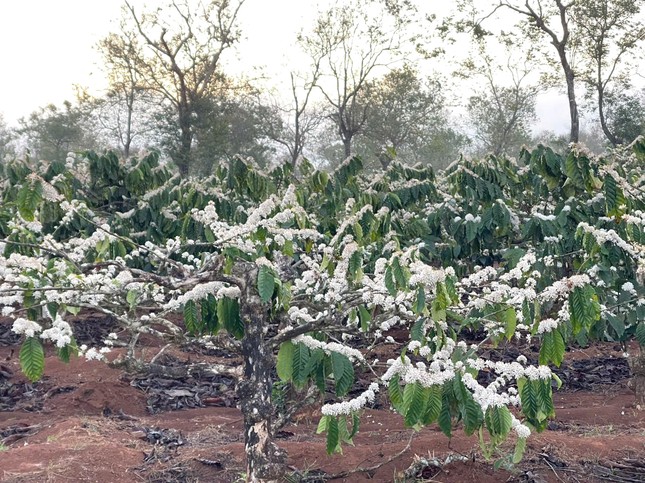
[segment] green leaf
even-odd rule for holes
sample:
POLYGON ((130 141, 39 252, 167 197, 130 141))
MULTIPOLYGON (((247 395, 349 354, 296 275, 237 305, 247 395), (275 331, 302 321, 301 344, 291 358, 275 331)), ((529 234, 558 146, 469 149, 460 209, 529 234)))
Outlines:
POLYGON ((137 301, 138 295, 138 291, 133 289, 127 292, 126 297, 126 301, 128 304, 130 310, 134 309, 135 306, 137 301))
POLYGON ((539 356, 539 363, 542 365, 547 365, 552 363, 559 367, 563 361, 566 347, 562 334, 559 328, 544 333, 542 339, 542 344, 539 356))
POLYGON ((471 435, 482 425, 484 418, 480 405, 475 402, 473 396, 463 383, 459 374, 453 379, 453 389, 464 424, 464 430, 467 435, 471 435))
POLYGON ((451 401, 453 397, 452 384, 450 380, 444 384, 442 391, 442 404, 440 413, 438 419, 438 423, 441 430, 447 437, 451 437, 452 422, 451 401))
POLYGON ((336 395, 340 397, 346 395, 351 388, 354 381, 354 368, 351 362, 345 355, 335 352, 331 352, 330 358, 336 387, 336 395))
POLYGON ((537 386, 537 391, 541 408, 541 412, 544 416, 544 425, 538 428, 538 432, 546 427, 546 420, 555 416, 555 411, 553 403, 551 383, 551 379, 540 379, 534 382, 537 386))
POLYGON ((363 274, 362 267, 363 258, 361 250, 357 250, 352 253, 348 262, 348 279, 354 282, 359 282, 362 278, 363 274))
POLYGON ((426 411, 427 401, 429 394, 429 390, 425 388, 419 383, 412 383, 406 385, 403 392, 403 405, 405 421, 405 425, 409 427, 416 426, 422 419, 426 411))
POLYGON ((562 381, 557 374, 553 373, 552 376, 553 380, 557 381, 556 382, 556 388, 559 389, 562 387, 562 381))
POLYGON ((310 349, 302 343, 294 344, 293 353, 292 376, 293 383, 298 387, 303 387, 309 376, 309 360, 311 356, 310 349))
POLYGON ((346 416, 338 416, 339 435, 339 439, 341 443, 348 443, 353 445, 353 442, 350 437, 349 431, 347 425, 347 420, 346 416))
POLYGON ((452 304, 458 304, 460 300, 457 290, 455 286, 455 281, 451 278, 453 277, 448 277, 445 279, 445 283, 446 289, 448 293, 452 304))
POLYGON ((280 379, 285 382, 291 381, 293 376, 293 366, 294 344, 289 341, 282 343, 278 352, 277 361, 277 372, 280 379))
POLYGON ((508 307, 503 313, 503 318, 505 325, 505 334, 506 338, 510 341, 515 333, 517 320, 517 316, 516 312, 514 308, 508 307))
POLYGON ((596 321, 600 319, 600 307, 594 289, 589 285, 574 288, 569 297, 569 305, 571 317, 570 317, 573 329, 573 334, 577 335, 580 331, 584 329, 588 332, 596 321))
POLYGON ((446 321, 447 310, 443 308, 441 302, 436 298, 432 301, 431 311, 432 319, 436 321, 446 321))
POLYGON ((415 321, 410 331, 410 339, 414 341, 423 342, 425 338, 425 332, 424 328, 426 320, 424 318, 420 318, 415 321))
POLYGON ((568 181, 576 187, 579 188, 584 188, 584 180, 582 171, 577 162, 576 154, 572 150, 563 162, 563 170, 569 179, 568 181))
POLYGON ((401 265, 398 257, 395 257, 392 262, 392 272, 396 283, 399 288, 407 289, 407 279, 405 271, 401 265))
POLYGON ((397 291, 393 275, 393 271, 391 267, 387 267, 385 272, 385 276, 384 281, 386 287, 391 296, 395 297, 397 295, 397 291))
POLYGON ((361 305, 359 308, 359 317, 361 329, 362 332, 367 332, 369 329, 370 323, 372 319, 371 315, 365 306, 361 305))
POLYGON ((537 395, 532 381, 523 377, 517 380, 521 403, 522 405, 522 411, 532 425, 536 420, 539 408, 538 396, 537 395))
POLYGON ((206 239, 208 243, 214 243, 215 241, 215 237, 210 227, 206 226, 204 229, 204 234, 206 239))
POLYGON ((451 304, 451 300, 448 292, 445 285, 441 282, 438 282, 436 288, 436 296, 435 301, 437 309, 445 311, 451 304))
POLYGON ((511 414, 507 407, 503 406, 490 406, 486 412, 485 420, 487 429, 491 436, 502 437, 506 437, 512 428, 512 419, 511 414))
POLYGON ((240 317, 239 308, 239 303, 236 299, 232 299, 227 297, 224 297, 218 301, 217 314, 219 320, 228 332, 236 338, 241 340, 244 335, 244 325, 240 317))
POLYGON ((326 449, 328 454, 332 454, 341 451, 340 444, 340 436, 339 432, 338 419, 334 417, 329 417, 327 428, 327 440, 326 449))
POLYGON ((614 330, 618 339, 622 338, 625 332, 625 324, 623 316, 619 317, 613 314, 606 314, 606 319, 614 330))
POLYGON ((426 303, 425 291, 423 287, 418 287, 415 301, 413 305, 413 312, 418 315, 422 314, 425 309, 426 303))
POLYGON ((185 325, 188 332, 194 335, 199 333, 201 330, 201 325, 198 311, 196 302, 193 300, 188 300, 184 305, 183 313, 185 325))
POLYGON ((261 300, 266 303, 270 301, 272 297, 274 291, 275 285, 275 279, 272 269, 265 265, 262 265, 259 269, 257 278, 257 282, 258 290, 261 300))
POLYGON ((53 303, 47 303, 46 306, 47 310, 49 314, 52 319, 55 319, 58 312, 59 305, 56 303, 51 302, 53 303))
POLYGON ((607 174, 604 179, 604 190, 606 206, 607 216, 619 216, 623 214, 624 210, 620 208, 622 206, 626 204, 625 198, 622 190, 618 185, 616 181, 612 176, 607 174))
POLYGON ((403 393, 399 384, 400 378, 399 374, 395 374, 388 382, 388 391, 391 403, 395 410, 404 416, 403 393))
POLYGON ((202 332, 206 331, 215 336, 219 331, 221 327, 217 314, 218 300, 211 294, 209 294, 206 299, 201 299, 201 330, 202 332))
POLYGON ((358 433, 360 425, 360 418, 357 414, 353 414, 352 417, 353 420, 352 425, 352 431, 349 436, 349 440, 350 442, 357 433, 358 433))
POLYGON ((471 394, 470 397, 465 401, 464 410, 462 414, 464 425, 464 430, 468 436, 470 435, 480 428, 484 419, 483 413, 479 404, 475 402, 475 401, 471 394))
POLYGON ((80 307, 72 306, 67 305, 66 308, 67 312, 68 312, 73 315, 78 315, 79 312, 80 314, 80 307))
POLYGON ((426 410, 423 417, 423 424, 428 425, 432 424, 438 418, 442 408, 442 396, 443 390, 442 386, 438 385, 434 385, 429 388, 428 400, 427 401, 426 410))
POLYGON ((329 424, 330 416, 325 415, 323 416, 322 416, 317 427, 316 434, 320 434, 323 432, 327 431, 329 424))
POLYGON ((515 447, 512 460, 513 464, 519 464, 523 457, 526 447, 526 438, 518 438, 515 447))
POLYGON ((72 335, 70 343, 61 348, 57 348, 58 357, 64 362, 68 364, 72 356, 78 356, 78 350, 76 341, 72 335))
POLYGON ((36 337, 28 337, 22 344, 19 354, 19 358, 22 371, 30 381, 34 382, 42 376, 44 369, 44 351, 40 340, 36 337))
POLYGON ((465 224, 466 232, 466 242, 469 243, 473 242, 477 237, 478 233, 477 224, 474 222, 468 222, 465 224))
POLYGON ((18 210, 21 217, 28 221, 34 221, 34 214, 43 199, 43 189, 41 181, 33 181, 35 182, 25 183, 19 191, 16 198, 18 210))
POLYGON ((547 419, 553 416, 554 412, 550 379, 546 380, 532 380, 521 377, 518 381, 518 386, 522 407, 522 411, 526 417, 528 422, 535 427, 537 431, 541 431, 546 428, 547 419))
POLYGON ((325 381, 325 352, 321 349, 310 350, 309 357, 306 368, 304 369, 304 373, 309 377, 313 377, 317 385, 324 393, 326 384, 325 381))

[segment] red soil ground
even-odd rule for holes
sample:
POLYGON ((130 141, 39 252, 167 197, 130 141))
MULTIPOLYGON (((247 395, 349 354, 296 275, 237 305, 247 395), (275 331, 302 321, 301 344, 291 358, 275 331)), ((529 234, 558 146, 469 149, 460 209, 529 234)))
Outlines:
MULTIPOLYGON (((233 407, 207 407, 149 414, 146 405, 146 394, 129 383, 123 372, 100 362, 77 359, 65 364, 50 356, 46 361, 45 378, 37 384, 38 395, 26 393, 10 411, 0 411, 0 480, 7 482, 226 482, 243 481, 243 452, 242 415, 233 407), (150 428, 160 428, 181 439, 182 445, 153 445, 146 436, 150 428)), ((555 394, 556 418, 545 432, 530 437, 524 461, 513 468, 493 469, 493 462, 483 460, 476 437, 467 437, 458 429, 450 441, 434 426, 416 433, 404 427, 400 417, 385 409, 365 411, 354 446, 345 446, 343 455, 326 456, 324 436, 315 434, 318 418, 315 409, 303 412, 281 434, 278 444, 288 452, 290 467, 312 478, 317 474, 329 475, 352 472, 334 480, 350 482, 376 481, 380 482, 403 481, 402 474, 418 456, 444 463, 447 457, 455 460, 446 465, 425 467, 416 481, 455 482, 584 482, 601 481, 632 482, 645 481, 645 413, 634 405, 635 398, 624 382, 611 385, 598 385, 591 391, 560 391, 555 394), (375 469, 365 470, 383 463, 404 449, 410 440, 409 448, 391 461, 375 469)), ((9 383, 27 383, 20 373, 16 347, 0 346, 0 368, 12 373, 9 383)), ((572 359, 622 356, 618 348, 605 344, 567 355, 572 359)))

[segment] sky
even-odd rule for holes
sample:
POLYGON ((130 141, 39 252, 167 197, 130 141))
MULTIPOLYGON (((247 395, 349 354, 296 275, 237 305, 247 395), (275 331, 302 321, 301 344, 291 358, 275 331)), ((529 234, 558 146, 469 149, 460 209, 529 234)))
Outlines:
MULTIPOLYGON (((89 87, 90 92, 97 94, 105 87, 105 79, 100 65, 101 59, 95 47, 99 40, 117 29, 123 0, 30 0, 6 1, 0 2, 0 43, 4 68, 0 78, 0 112, 8 124, 15 126, 18 119, 50 103, 61 105, 64 100, 75 100, 75 85, 89 87)), ((236 53, 231 53, 228 60, 230 67, 253 77, 261 66, 264 74, 275 77, 275 85, 286 82, 289 68, 298 54, 294 46, 297 33, 312 24, 319 6, 326 4, 329 0, 247 0, 241 11, 241 26, 244 37, 236 53)), ((538 114, 537 131, 549 129, 559 133, 569 129, 565 97, 552 92, 539 97, 537 108, 538 114)), ((145 3, 140 0, 132 0, 140 10, 145 3)), ((160 0, 150 0, 147 4, 159 4, 160 0)))

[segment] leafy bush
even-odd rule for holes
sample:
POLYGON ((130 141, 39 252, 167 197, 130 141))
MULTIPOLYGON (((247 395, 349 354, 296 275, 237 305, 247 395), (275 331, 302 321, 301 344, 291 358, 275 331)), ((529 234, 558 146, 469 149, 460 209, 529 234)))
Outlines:
POLYGON ((23 372, 35 381, 45 370, 43 341, 50 341, 65 361, 78 352, 89 358, 102 358, 117 342, 127 347, 121 363, 142 365, 133 356, 139 334, 148 333, 178 342, 188 338, 199 344, 221 343, 245 360, 238 393, 245 420, 247 474, 260 479, 280 477, 285 457, 272 443, 272 372, 275 367, 282 385, 292 385, 301 395, 316 388, 327 398, 318 430, 327 434, 327 451, 337 452, 357 434, 361 409, 372 402, 383 387, 407 426, 418 428, 436 423, 448 437, 459 422, 467 434, 477 433, 487 456, 514 433, 517 445, 512 460, 519 461, 531 430, 542 431, 553 414, 551 364, 560 365, 569 344, 585 344, 590 338, 625 342, 634 338, 645 346, 645 271, 644 142, 602 159, 595 158, 576 147, 564 157, 543 146, 520 154, 519 162, 492 157, 477 161, 459 159, 437 177, 429 168, 417 169, 394 163, 376 176, 365 175, 359 158, 349 158, 332 173, 320 172, 304 160, 294 172, 290 164, 263 171, 238 158, 205 179, 182 179, 160 164, 156 153, 125 162, 111 154, 71 153, 64 164, 16 160, 3 166, 0 214, 0 304, 2 315, 14 318, 13 331, 25 336, 20 355, 23 372), (66 317, 85 308, 114 316, 122 327, 99 347, 78 347, 66 317), (513 363, 492 362, 477 356, 482 343, 502 344, 515 339, 520 346, 540 341, 539 366, 530 366, 522 355, 513 363), (398 358, 388 361, 385 373, 366 357, 368 347, 392 341, 387 332, 396 326, 409 329, 410 339, 398 358), (373 369, 375 380, 363 393, 347 401, 357 370, 373 369), (496 375, 487 386, 477 381, 481 370, 496 375), (485 334, 476 345, 465 337, 474 330, 485 334), (177 325, 169 315, 183 312, 184 327, 177 325))

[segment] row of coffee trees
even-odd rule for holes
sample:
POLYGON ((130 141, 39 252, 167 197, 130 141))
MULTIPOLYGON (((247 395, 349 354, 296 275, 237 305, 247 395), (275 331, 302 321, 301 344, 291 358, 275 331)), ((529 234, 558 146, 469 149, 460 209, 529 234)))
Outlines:
MULTIPOLYGON (((569 346, 598 339, 629 343, 634 383, 642 402, 645 392, 644 358, 636 347, 645 345, 645 196, 645 143, 640 141, 601 160, 576 147, 563 156, 546 147, 521 152, 518 161, 492 157, 477 161, 460 159, 437 177, 429 168, 414 168, 395 162, 377 175, 365 175, 360 158, 350 157, 331 173, 316 170, 307 160, 263 170, 238 157, 205 179, 182 178, 151 153, 139 159, 120 160, 113 154, 71 153, 63 163, 17 159, 0 167, 0 309, 24 338, 19 357, 24 374, 33 381, 45 374, 45 346, 51 345, 62 359, 78 356, 101 359, 115 345, 122 346, 117 363, 129 370, 148 370, 151 362, 136 358, 139 335, 151 333, 172 343, 218 344, 243 359, 241 371, 200 361, 185 369, 235 373, 243 417, 248 481, 280 481, 285 471, 285 454, 273 443, 276 415, 271 393, 276 383, 291 385, 298 399, 323 401, 319 432, 326 432, 328 453, 338 452, 359 431, 360 410, 385 396, 410 428, 437 424, 448 437, 459 427, 468 434, 477 434, 487 454, 509 438, 516 442, 510 460, 518 462, 531 432, 543 430, 554 413, 551 390, 560 383, 549 367, 561 365, 569 346), (99 347, 77 347, 69 317, 83 311, 99 311, 116 319, 122 328, 99 347), (537 366, 521 355, 515 362, 494 362, 478 356, 482 344, 515 344, 523 350, 536 343, 541 347, 537 366), (392 328, 409 330, 409 341, 398 356, 381 368, 366 357, 369 346, 387 343, 392 328), (374 380, 364 391, 353 391, 357 370, 374 380), (478 375, 483 371, 494 375, 486 385, 478 375)), ((287 413, 298 403, 286 401, 287 413)))

